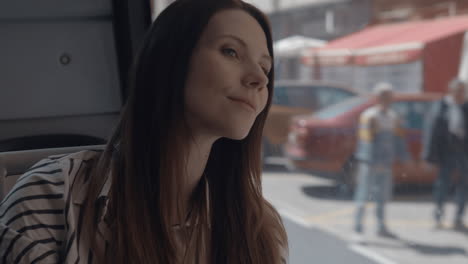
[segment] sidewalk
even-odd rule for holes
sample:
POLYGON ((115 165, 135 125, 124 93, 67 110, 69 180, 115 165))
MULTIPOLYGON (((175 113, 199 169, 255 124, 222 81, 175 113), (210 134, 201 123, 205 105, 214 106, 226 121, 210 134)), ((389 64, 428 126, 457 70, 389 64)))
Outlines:
MULTIPOLYGON (((372 205, 368 207, 366 218, 366 228, 363 243, 359 244, 360 246, 372 249, 391 259, 396 263, 407 264, 413 263, 436 264, 448 263, 455 264, 464 264, 468 263, 468 232, 457 232, 451 229, 451 221, 444 221, 442 229, 435 229, 433 223, 430 218, 433 206, 424 204, 413 205, 409 204, 393 203, 388 206, 387 211, 387 221, 389 229, 398 237, 395 239, 389 239, 376 236, 375 231, 375 218, 373 214, 374 209, 372 205)), ((330 232, 352 244, 356 242, 354 240, 355 235, 352 231, 353 217, 352 213, 354 208, 350 206, 351 214, 337 217, 315 222, 313 224, 330 232)), ((454 210, 452 205, 447 205, 448 213, 454 210)))
MULTIPOLYGON (((386 211, 388 228, 397 235, 397 239, 391 239, 381 238, 375 235, 375 221, 373 204, 368 204, 366 210, 364 243, 355 243, 355 235, 352 230, 354 215, 354 205, 352 200, 335 198, 331 190, 329 182, 308 175, 298 174, 282 173, 265 173, 264 180, 264 194, 283 215, 305 226, 320 228, 348 242, 351 248, 364 254, 375 254, 384 259, 378 263, 407 264, 415 264, 419 263, 430 264, 468 264, 468 232, 457 232, 451 229, 452 217, 454 213, 454 207, 451 203, 446 206, 446 218, 441 229, 435 229, 432 217, 433 204, 430 197, 412 196, 396 196, 394 201, 388 205, 386 211)), ((468 219, 465 215, 465 223, 468 223, 468 219)))

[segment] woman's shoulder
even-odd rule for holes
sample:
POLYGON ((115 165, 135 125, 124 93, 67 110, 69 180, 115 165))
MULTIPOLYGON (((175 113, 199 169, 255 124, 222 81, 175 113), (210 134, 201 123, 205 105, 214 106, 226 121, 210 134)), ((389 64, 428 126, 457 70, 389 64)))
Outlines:
MULTIPOLYGON (((88 183, 92 170, 97 162, 102 151, 96 150, 85 150, 56 157, 57 159, 56 164, 53 165, 61 172, 61 176, 65 185, 64 196, 72 198, 74 203, 82 203, 84 200, 87 193, 88 183)), ((55 157, 49 157, 49 159, 53 158, 55 157)))
POLYGON ((69 198, 70 190, 80 171, 86 172, 86 163, 90 163, 99 153, 92 151, 83 151, 76 153, 61 155, 51 156, 37 162, 17 180, 14 186, 0 204, 0 232, 2 232, 2 239, 0 239, 0 257, 10 263, 30 263, 41 260, 48 263, 58 263, 60 246, 65 244, 67 237, 66 233, 71 224, 66 217, 67 205, 71 204, 69 198))
POLYGON ((83 151, 62 155, 54 157, 54 156, 49 157, 49 159, 56 159, 56 166, 62 170, 63 175, 73 180, 77 176, 81 175, 81 173, 85 173, 85 174, 91 170, 98 160, 102 151, 98 150, 83 150, 83 151))
POLYGON ((13 187, 3 201, 10 200, 9 198, 17 198, 34 193, 38 195, 49 195, 47 196, 60 195, 66 197, 73 187, 77 187, 81 190, 81 186, 75 185, 75 183, 82 183, 77 179, 86 177, 90 172, 92 166, 99 156, 100 151, 87 150, 74 153, 49 156, 39 161, 35 164, 22 175, 18 179, 13 187))
POLYGON ((92 150, 85 150, 79 152, 67 154, 53 155, 39 161, 26 171, 23 175, 18 178, 17 182, 35 179, 53 180, 74 181, 74 178, 78 175, 80 171, 88 170, 90 166, 97 160, 100 152, 92 150))

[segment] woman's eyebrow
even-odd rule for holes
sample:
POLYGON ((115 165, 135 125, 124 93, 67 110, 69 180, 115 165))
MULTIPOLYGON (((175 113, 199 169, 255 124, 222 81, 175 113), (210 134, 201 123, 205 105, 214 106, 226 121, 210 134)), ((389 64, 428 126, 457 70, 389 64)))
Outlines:
MULTIPOLYGON (((244 40, 237 36, 230 34, 224 34, 217 37, 218 38, 230 38, 234 40, 239 43, 239 44, 245 48, 249 47, 248 46, 246 42, 244 40)), ((270 64, 271 62, 272 64, 272 59, 270 55, 266 54, 263 54, 262 57, 263 58, 268 60, 270 64)))

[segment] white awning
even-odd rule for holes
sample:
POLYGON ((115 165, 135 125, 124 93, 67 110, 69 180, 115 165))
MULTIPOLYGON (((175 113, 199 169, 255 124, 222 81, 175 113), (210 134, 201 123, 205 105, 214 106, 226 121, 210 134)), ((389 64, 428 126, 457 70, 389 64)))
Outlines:
POLYGON ((324 46, 327 42, 323 40, 315 39, 297 35, 293 36, 279 40, 274 43, 274 49, 276 57, 288 57, 301 56, 304 52, 308 51, 312 48, 316 48, 324 46))

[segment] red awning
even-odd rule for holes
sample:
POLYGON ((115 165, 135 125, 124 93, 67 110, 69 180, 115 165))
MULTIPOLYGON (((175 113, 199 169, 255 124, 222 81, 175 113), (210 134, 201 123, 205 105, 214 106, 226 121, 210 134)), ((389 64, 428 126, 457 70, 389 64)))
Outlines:
POLYGON ((325 46, 312 52, 312 56, 316 56, 320 64, 325 65, 343 65, 348 64, 367 65, 390 64, 406 63, 420 58, 422 49, 429 43, 436 41, 464 32, 468 30, 468 15, 448 18, 422 21, 418 21, 371 26, 360 31, 330 42, 325 46))

